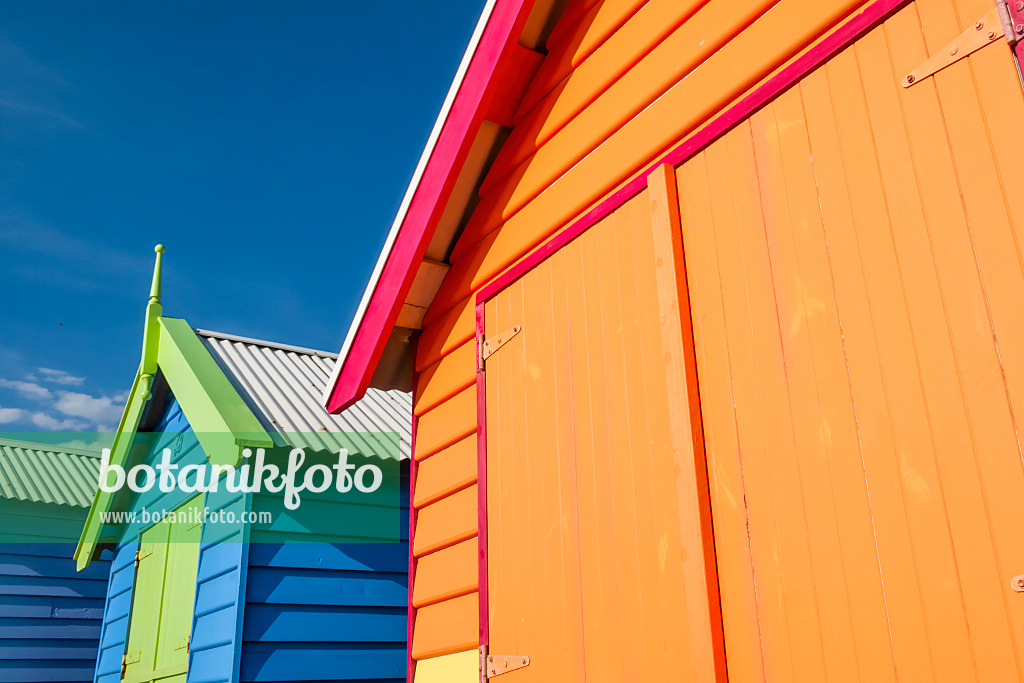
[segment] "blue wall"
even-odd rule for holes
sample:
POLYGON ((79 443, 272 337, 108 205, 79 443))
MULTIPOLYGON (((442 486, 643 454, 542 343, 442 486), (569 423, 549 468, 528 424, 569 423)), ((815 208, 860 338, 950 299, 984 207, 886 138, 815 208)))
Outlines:
POLYGON ((404 681, 406 664, 407 546, 403 543, 351 544, 294 543, 287 544, 254 543, 250 546, 245 608, 240 679, 243 683, 273 681, 404 681))
MULTIPOLYGON (((242 525, 207 524, 202 532, 188 683, 252 681, 405 681, 408 543, 329 544, 296 542, 288 543, 248 543, 250 528, 242 525)), ((135 552, 142 525, 123 529, 118 554, 113 564, 96 683, 117 683, 127 635, 135 552)), ((176 434, 192 432, 177 402, 170 396, 156 430, 165 433, 147 457, 152 462, 176 434)), ((207 494, 206 507, 233 511, 237 518, 252 507, 251 496, 221 491, 207 494)), ((179 494, 149 494, 130 500, 132 510, 155 505, 171 510, 190 496, 179 494)), ((181 452, 173 461, 178 465, 206 460, 199 447, 181 452)), ((407 539, 407 515, 401 515, 401 538, 407 539)), ((402 506, 407 507, 407 485, 402 481, 402 506)))
MULTIPOLYGON (((44 681, 85 683, 92 680, 95 665, 110 562, 104 559, 94 561, 87 570, 78 574, 73 558, 75 543, 16 544, 0 543, 0 681, 7 683, 25 683, 44 681)), ((21 504, 4 500, 4 515, 0 515, 0 524, 13 523, 6 514, 21 504)), ((51 508, 49 514, 67 513, 71 508, 44 504, 24 504, 37 508, 51 508)), ((81 520, 83 524, 85 510, 80 508, 81 520)))
POLYGON ((95 670, 95 679, 97 683, 116 683, 120 681, 122 660, 126 647, 135 567, 134 562, 138 543, 129 543, 119 548, 110 564, 110 578, 103 615, 103 624, 95 670))
MULTIPOLYGON (((240 542, 244 529, 224 524, 204 525, 200 553, 188 681, 236 681, 238 643, 237 630, 245 553, 246 545, 240 542)), ((107 597, 100 657, 96 667, 95 683, 115 683, 120 680, 120 667, 127 640, 135 568, 134 557, 139 535, 148 525, 140 523, 121 528, 117 555, 111 568, 110 590, 107 597)), ((165 408, 153 431, 161 435, 144 458, 150 464, 158 461, 164 447, 172 447, 178 434, 186 435, 185 448, 171 459, 178 466, 206 461, 206 455, 191 436, 193 432, 174 396, 168 396, 165 408)), ((155 487, 144 494, 134 494, 120 504, 138 513, 142 508, 174 510, 194 495, 177 491, 167 494, 155 487)), ((207 494, 205 504, 213 512, 222 509, 239 512, 247 502, 243 495, 220 491, 207 494)))

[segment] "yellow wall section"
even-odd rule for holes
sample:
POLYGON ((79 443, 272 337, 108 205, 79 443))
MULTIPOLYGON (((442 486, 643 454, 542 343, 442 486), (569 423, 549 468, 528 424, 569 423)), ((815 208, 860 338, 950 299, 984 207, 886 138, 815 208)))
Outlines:
POLYGON ((477 683, 479 679, 479 653, 477 649, 455 653, 448 655, 417 661, 414 683, 477 683))

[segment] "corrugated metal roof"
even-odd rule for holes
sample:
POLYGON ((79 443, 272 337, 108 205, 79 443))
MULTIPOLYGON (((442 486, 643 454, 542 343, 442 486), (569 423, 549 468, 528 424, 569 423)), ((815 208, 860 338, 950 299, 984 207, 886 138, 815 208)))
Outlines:
POLYGON ((91 504, 98 484, 100 464, 100 453, 90 451, 58 448, 53 446, 5 439, 0 439, 0 498, 82 507, 88 508, 91 504))
POLYGON ((373 433, 390 432, 398 433, 400 438, 400 458, 410 458, 412 410, 412 399, 410 393, 369 389, 364 398, 347 410, 337 415, 328 414, 320 400, 338 357, 334 354, 204 330, 195 330, 199 337, 257 417, 268 431, 312 434, 330 451, 344 445, 352 449, 352 444, 344 444, 331 435, 343 431, 362 453, 380 455, 387 452, 374 444, 373 433))

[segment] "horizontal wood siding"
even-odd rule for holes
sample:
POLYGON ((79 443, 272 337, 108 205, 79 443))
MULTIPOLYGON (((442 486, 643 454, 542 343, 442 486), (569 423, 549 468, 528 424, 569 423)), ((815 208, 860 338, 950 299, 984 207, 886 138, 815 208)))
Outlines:
POLYGON ((253 543, 249 549, 240 682, 289 681, 404 681, 406 660, 407 575, 408 547, 403 543, 344 544, 298 543, 284 544, 253 543))
MULTIPOLYGON (((152 431, 156 440, 146 453, 125 464, 126 469, 142 462, 152 465, 160 461, 163 448, 170 448, 172 452, 171 463, 180 468, 192 464, 203 464, 209 462, 176 399, 169 393, 162 417, 152 431), (183 448, 175 454, 175 444, 179 436, 183 437, 183 448)), ((154 486, 147 491, 140 493, 133 493, 125 486, 110 510, 129 510, 138 513, 144 509, 148 511, 175 510, 196 494, 181 491, 176 487, 169 493, 161 492, 158 486, 154 486)), ((138 522, 122 529, 119 540, 121 544, 137 540, 139 535, 148 525, 138 522)))
MULTIPOLYGON (((244 610, 244 586, 248 552, 248 528, 240 524, 208 523, 203 528, 198 567, 196 593, 190 649, 188 683, 237 682, 241 642, 242 617, 244 610)), ((214 514, 222 512, 234 514, 237 520, 248 508, 248 498, 244 494, 221 491, 206 494, 205 502, 214 514)))
POLYGON ((465 593, 469 568, 437 573, 430 568, 448 563, 430 556, 475 538, 477 504, 469 504, 469 457, 457 446, 476 430, 477 412, 474 387, 468 384, 475 374, 474 293, 636 173, 848 16, 864 0, 757 0, 696 2, 607 0, 593 3, 571 3, 548 41, 549 50, 516 113, 512 133, 485 180, 480 201, 452 253, 453 265, 426 314, 415 361, 418 373, 416 455, 420 469, 416 497, 419 519, 414 547, 427 572, 428 590, 415 593, 428 604, 415 616, 413 654, 418 659, 460 652, 476 639, 476 592, 465 593), (446 595, 455 595, 459 608, 448 608, 446 595))
MULTIPOLYGON (((424 319, 427 327, 452 307, 538 245, 663 152, 701 125, 864 3, 851 0, 781 0, 748 25, 735 25, 736 3, 720 2, 711 27, 734 26, 737 32, 714 53, 704 53, 703 37, 695 35, 683 54, 653 51, 577 116, 578 126, 568 125, 519 167, 508 179, 482 198, 463 234, 453 264, 424 319), (641 92, 681 63, 689 64, 693 52, 693 69, 675 72, 670 85, 659 94, 641 92), (629 79, 647 60, 664 60, 664 65, 634 86, 629 79), (651 103, 631 115, 619 110, 634 106, 637 98, 651 103), (589 112, 609 109, 593 122, 589 112)), ((686 21, 665 42, 688 30, 686 21)))
POLYGON ((104 607, 98 654, 95 669, 95 683, 118 683, 121 679, 122 660, 126 648, 135 572, 135 557, 138 546, 137 541, 120 546, 110 564, 110 577, 104 607))
MULTIPOLYGON (((91 681, 95 670, 110 564, 108 559, 95 560, 86 571, 78 573, 73 558, 75 543, 66 542, 34 544, 0 543, 0 679, 6 683, 27 683, 54 681, 74 683, 91 681)), ((32 514, 32 509, 48 516, 60 516, 63 511, 77 518, 79 526, 84 523, 85 509, 43 504, 31 504, 31 510, 22 514, 32 514)), ((0 501, 0 525, 24 523, 24 517, 7 515, 7 501, 0 501)))

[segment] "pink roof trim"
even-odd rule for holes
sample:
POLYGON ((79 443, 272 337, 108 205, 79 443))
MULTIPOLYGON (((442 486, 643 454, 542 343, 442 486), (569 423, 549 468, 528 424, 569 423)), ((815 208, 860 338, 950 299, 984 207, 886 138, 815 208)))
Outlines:
POLYGON ((482 120, 490 98, 495 73, 513 48, 532 5, 532 0, 496 0, 484 10, 481 20, 482 32, 476 45, 471 42, 467 55, 473 53, 461 81, 457 75, 453 88, 458 90, 448 110, 441 113, 443 123, 432 150, 428 142, 429 160, 410 188, 411 197, 404 215, 399 215, 377 269, 378 276, 369 284, 361 306, 361 315, 357 314, 324 397, 325 406, 331 414, 345 409, 361 397, 366 390, 429 243, 434 228, 482 120))

